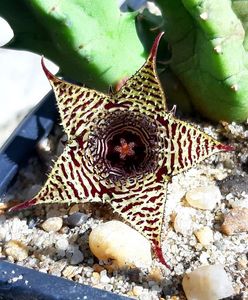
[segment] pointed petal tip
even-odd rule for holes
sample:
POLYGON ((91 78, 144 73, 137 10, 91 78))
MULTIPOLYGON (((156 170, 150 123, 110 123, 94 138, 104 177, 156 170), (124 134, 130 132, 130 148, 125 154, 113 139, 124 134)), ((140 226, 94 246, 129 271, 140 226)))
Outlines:
POLYGON ((218 146, 217 144, 217 149, 221 151, 227 151, 225 152, 230 151, 235 151, 235 147, 230 145, 220 144, 218 146))
POLYGON ((41 61, 41 65, 45 74, 49 80, 53 80, 54 79, 54 75, 49 71, 45 65, 44 58, 44 57, 42 54, 41 61))
POLYGON ((152 60, 155 60, 156 59, 158 46, 162 36, 164 35, 164 32, 160 32, 157 36, 153 44, 152 48, 150 52, 150 55, 149 55, 152 60))
POLYGON ((31 199, 16 205, 12 207, 7 211, 9 212, 16 212, 21 210, 26 209, 36 204, 37 200, 34 198, 35 199, 31 199))
POLYGON ((154 247, 154 251, 156 255, 159 260, 164 266, 170 270, 171 270, 171 268, 166 262, 163 255, 161 247, 155 244, 154 247))

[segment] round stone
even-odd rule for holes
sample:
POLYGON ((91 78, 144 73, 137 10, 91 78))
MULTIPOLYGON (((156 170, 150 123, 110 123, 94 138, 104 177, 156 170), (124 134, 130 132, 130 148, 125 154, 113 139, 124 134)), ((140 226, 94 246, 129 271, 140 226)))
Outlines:
POLYGON ((195 235, 199 242, 204 246, 206 246, 212 243, 214 239, 213 236, 213 231, 207 226, 205 226, 200 229, 194 232, 195 235))
POLYGON ((248 208, 233 208, 226 214, 224 218, 224 222, 221 227, 221 231, 225 234, 227 235, 231 235, 237 233, 244 232, 248 232, 248 208))
POLYGON ((215 208, 217 203, 220 202, 221 198, 221 194, 219 188, 216 186, 206 186, 202 187, 198 187, 191 190, 186 193, 186 199, 190 206, 201 209, 206 210, 211 210, 215 208))
POLYGON ((51 217, 49 218, 45 221, 43 222, 41 226, 43 230, 47 231, 48 232, 56 232, 60 230, 63 224, 63 221, 61 217, 51 217))
POLYGON ((184 291, 188 300, 216 300, 228 297, 234 295, 234 290, 232 284, 227 275, 222 265, 210 265, 204 266, 199 268, 188 274, 184 275, 182 283, 184 291))
POLYGON ((93 253, 98 259, 105 260, 109 259, 113 260, 113 264, 119 267, 148 267, 152 264, 151 249, 150 242, 138 232, 127 225, 119 221, 109 221, 98 226, 91 231, 89 238, 89 244, 90 248, 93 253))
POLYGON ((143 291, 143 287, 141 286, 135 285, 132 290, 134 296, 140 296, 141 295, 143 291))
POLYGON ((65 249, 66 251, 69 245, 69 243, 67 239, 62 237, 63 238, 59 238, 56 242, 55 245, 56 249, 65 251, 65 249))
POLYGON ((21 242, 16 240, 11 240, 5 244, 4 249, 5 252, 7 256, 11 256, 15 261, 22 261, 28 257, 28 247, 21 242))
POLYGON ((173 223, 174 228, 177 233, 180 233, 185 236, 190 235, 192 234, 193 230, 193 225, 192 216, 194 215, 194 211, 192 208, 182 207, 177 213, 173 223))
POLYGON ((84 260, 84 256, 82 252, 79 250, 78 246, 74 246, 76 247, 72 247, 70 251, 72 255, 70 259, 70 263, 73 265, 76 265, 80 263, 84 260))

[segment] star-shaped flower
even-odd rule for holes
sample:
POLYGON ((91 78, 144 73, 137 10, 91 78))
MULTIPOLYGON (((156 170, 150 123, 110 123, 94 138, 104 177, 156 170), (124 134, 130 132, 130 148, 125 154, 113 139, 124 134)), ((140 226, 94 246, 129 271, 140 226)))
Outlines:
POLYGON ((119 213, 121 217, 150 241, 157 256, 161 262, 165 264, 161 249, 161 237, 167 183, 172 176, 186 170, 215 152, 232 150, 232 147, 225 146, 189 124, 174 117, 174 111, 166 111, 166 100, 156 72, 156 54, 162 32, 156 39, 146 62, 116 93, 108 95, 83 87, 68 83, 51 74, 42 62, 43 69, 55 93, 63 127, 68 136, 68 142, 63 153, 56 162, 44 186, 36 197, 12 208, 11 212, 39 204, 68 202, 66 203, 106 202, 110 204, 115 212, 119 213))

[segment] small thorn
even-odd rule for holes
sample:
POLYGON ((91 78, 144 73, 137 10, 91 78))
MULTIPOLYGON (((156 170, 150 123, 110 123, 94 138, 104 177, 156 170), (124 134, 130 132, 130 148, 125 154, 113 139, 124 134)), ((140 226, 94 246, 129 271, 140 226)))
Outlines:
POLYGON ((161 38, 164 34, 164 32, 162 32, 158 34, 153 44, 152 48, 150 52, 149 57, 150 58, 154 61, 156 60, 157 51, 159 43, 161 38))
POLYGON ((230 145, 219 144, 218 146, 217 144, 217 149, 223 151, 235 151, 235 147, 230 145))
POLYGON ((232 90, 236 92, 238 91, 238 85, 237 84, 233 84, 231 87, 232 90))
POLYGON ((154 244, 154 250, 156 255, 160 262, 164 265, 170 270, 171 270, 171 268, 166 262, 163 256, 162 250, 161 247, 156 244, 154 244))
POLYGON ((37 200, 34 198, 30 200, 28 200, 26 201, 16 205, 12 207, 7 211, 9 212, 13 212, 18 211, 29 208, 30 207, 36 204, 37 200))
POLYGON ((114 94, 113 86, 109 86, 108 93, 112 95, 114 94))
POLYGON ((216 45, 218 46, 214 47, 214 51, 219 54, 222 52, 222 48, 221 45, 216 45))
POLYGON ((54 76, 46 67, 44 61, 44 56, 42 56, 41 60, 41 64, 44 72, 49 80, 54 80, 54 76))
POLYGON ((174 117, 176 113, 176 110, 177 106, 175 105, 173 105, 172 110, 171 108, 170 112, 174 117))
POLYGON ((200 14, 200 18, 205 21, 209 18, 207 17, 209 17, 207 12, 204 12, 200 14))

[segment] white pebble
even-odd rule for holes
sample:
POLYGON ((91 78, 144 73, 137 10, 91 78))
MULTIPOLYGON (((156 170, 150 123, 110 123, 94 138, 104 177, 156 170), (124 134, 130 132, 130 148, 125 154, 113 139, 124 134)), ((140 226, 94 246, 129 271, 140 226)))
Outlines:
POLYGON ((67 250, 69 243, 67 239, 65 238, 61 238, 57 240, 55 244, 56 249, 65 251, 66 250, 67 250))
POLYGON ((143 287, 141 286, 136 285, 136 286, 133 287, 132 291, 135 297, 136 296, 140 296, 141 295, 143 291, 143 287))
POLYGON ((234 290, 232 284, 227 275, 222 265, 210 265, 208 266, 204 266, 199 268, 188 274, 185 274, 182 283, 184 291, 188 300, 216 300, 228 297, 234 295, 234 290))
POLYGON ((204 246, 206 246, 212 243, 214 239, 213 238, 213 231, 207 226, 205 226, 200 229, 194 232, 195 235, 199 242, 204 246))
POLYGON ((21 242, 19 241, 13 240, 11 240, 5 244, 4 248, 6 255, 11 257, 16 261, 22 261, 28 257, 28 247, 21 242))
POLYGON ((177 213, 176 217, 175 217, 173 225, 176 232, 179 233, 180 233, 185 236, 190 235, 192 234, 193 230, 193 226, 192 215, 194 214, 194 210, 192 208, 182 207, 177 213))
POLYGON ((60 230, 63 224, 63 221, 61 217, 51 217, 49 218, 45 221, 43 222, 41 226, 42 228, 43 229, 48 232, 56 232, 60 230))
POLYGON ((226 197, 226 198, 231 206, 233 207, 231 208, 247 208, 248 210, 248 197, 246 197, 242 199, 229 199, 227 198, 228 194, 226 197))
POLYGON ((114 259, 113 263, 118 267, 132 266, 141 267, 148 267, 152 264, 151 249, 150 242, 138 232, 127 225, 119 221, 109 221, 98 226, 91 231, 89 238, 89 244, 90 248, 93 253, 98 259, 103 260, 114 259))
POLYGON ((203 252, 200 254, 199 261, 200 261, 202 265, 208 265, 209 254, 207 252, 203 252))
POLYGON ((189 204, 193 207, 205 210, 210 210, 214 209, 217 203, 220 202, 221 198, 221 194, 219 188, 216 186, 208 186, 204 187, 198 187, 187 192, 186 195, 186 199, 189 204))
POLYGON ((110 282, 110 278, 106 275, 100 277, 100 282, 103 283, 109 283, 110 282))

